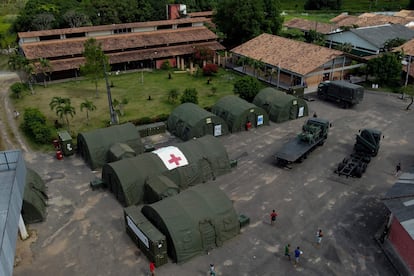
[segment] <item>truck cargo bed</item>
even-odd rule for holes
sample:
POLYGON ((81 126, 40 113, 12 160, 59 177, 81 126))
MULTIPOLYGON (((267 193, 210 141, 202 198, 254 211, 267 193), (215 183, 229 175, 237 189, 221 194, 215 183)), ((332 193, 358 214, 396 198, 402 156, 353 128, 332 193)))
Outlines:
POLYGON ((299 159, 303 157, 315 147, 322 142, 322 141, 326 139, 323 137, 319 139, 318 139, 313 143, 309 143, 305 142, 298 138, 295 139, 290 141, 281 148, 275 155, 275 159, 278 161, 284 161, 285 163, 289 163, 298 161, 299 159))

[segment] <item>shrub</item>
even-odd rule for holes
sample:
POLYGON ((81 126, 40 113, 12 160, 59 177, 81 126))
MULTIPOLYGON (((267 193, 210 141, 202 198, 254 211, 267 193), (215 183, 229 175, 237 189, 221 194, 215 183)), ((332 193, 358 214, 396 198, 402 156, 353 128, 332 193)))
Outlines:
POLYGON ((24 84, 20 82, 16 82, 11 85, 10 88, 15 98, 21 98, 22 94, 22 93, 26 88, 24 84))
POLYGON ((163 70, 169 70, 171 67, 170 62, 171 61, 167 60, 163 62, 160 68, 163 70))
POLYGON ((52 136, 52 132, 50 127, 46 123, 46 117, 36 108, 28 108, 24 110, 24 114, 23 119, 22 128, 25 134, 36 143, 41 144, 47 144, 51 142, 52 136))
POLYGON ((260 82, 255 78, 248 76, 246 76, 239 80, 234 84, 234 93, 239 95, 240 97, 241 98, 249 102, 252 102, 254 98, 258 93, 261 87, 260 86, 260 82))
POLYGON ((202 68, 203 72, 203 75, 206 76, 210 76, 218 72, 218 66, 215 64, 207 64, 202 68))
POLYGON ((185 89, 181 97, 181 103, 185 103, 188 102, 196 104, 198 104, 198 93, 196 89, 194 88, 188 88, 186 89, 185 89))

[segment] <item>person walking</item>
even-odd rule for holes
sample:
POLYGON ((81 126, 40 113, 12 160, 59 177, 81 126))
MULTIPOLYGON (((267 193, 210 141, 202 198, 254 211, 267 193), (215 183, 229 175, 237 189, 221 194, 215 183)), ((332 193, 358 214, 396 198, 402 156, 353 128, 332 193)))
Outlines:
POLYGON ((210 264, 210 276, 215 276, 216 274, 214 264, 210 264))
POLYGON ((316 234, 316 244, 319 245, 320 245, 322 240, 323 234, 322 230, 320 229, 319 229, 316 234))
POLYGON ((151 276, 155 276, 155 264, 152 262, 150 262, 149 267, 151 275, 151 276))
POLYGON ((290 250, 290 244, 287 244, 285 247, 285 256, 287 256, 289 260, 290 261, 291 261, 290 250))
POLYGON ((295 257, 295 265, 299 263, 300 256, 303 254, 303 251, 301 251, 299 246, 295 249, 294 253, 295 257))
POLYGON ((396 165, 396 169, 395 176, 399 176, 398 175, 401 170, 401 162, 400 162, 396 165))
POLYGON ((273 209, 272 213, 270 215, 271 225, 275 225, 274 224, 276 220, 277 215, 278 216, 274 209, 273 209))

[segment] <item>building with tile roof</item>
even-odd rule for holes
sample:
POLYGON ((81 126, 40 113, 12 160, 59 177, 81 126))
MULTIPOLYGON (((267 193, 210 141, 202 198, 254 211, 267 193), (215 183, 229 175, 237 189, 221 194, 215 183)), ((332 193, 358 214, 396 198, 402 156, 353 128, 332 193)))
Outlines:
POLYGON ((351 65, 352 60, 346 56, 343 52, 316 45, 285 38, 278 36, 264 33, 238 46, 231 50, 232 55, 231 60, 227 65, 242 73, 255 76, 261 80, 277 87, 287 90, 300 86, 308 88, 305 92, 311 92, 316 91, 317 85, 324 80, 343 79, 347 70, 361 66, 360 64, 355 65, 351 65))
POLYGON ((139 68, 160 68, 165 61, 169 61, 171 66, 184 69, 189 63, 195 48, 202 47, 215 51, 225 49, 217 40, 217 36, 203 24, 209 19, 201 17, 158 21, 129 23, 108 25, 38 31, 18 33, 20 47, 22 52, 29 60, 34 61, 44 58, 49 59, 53 72, 52 76, 71 77, 77 76, 80 66, 85 62, 82 54, 86 40, 92 37, 100 43, 104 52, 108 57, 112 70, 127 70, 139 68))
POLYGON ((384 230, 379 238, 385 253, 393 263, 400 273, 400 275, 414 275, 414 174, 411 168, 411 172, 402 174, 394 185, 387 191, 385 196, 382 200, 385 205, 388 209, 390 214, 384 230))

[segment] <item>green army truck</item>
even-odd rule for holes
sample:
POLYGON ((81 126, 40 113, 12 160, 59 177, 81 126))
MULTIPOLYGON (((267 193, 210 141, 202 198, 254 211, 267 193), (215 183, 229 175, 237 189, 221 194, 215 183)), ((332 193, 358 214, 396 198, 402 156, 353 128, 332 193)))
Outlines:
POLYGON ((351 82, 340 80, 338 81, 326 81, 319 84, 317 94, 320 99, 334 101, 340 105, 344 108, 348 108, 354 105, 359 103, 363 100, 364 94, 364 89, 362 86, 350 83, 351 82))
POLYGON ((328 136, 328 130, 331 125, 328 120, 323 119, 319 118, 309 118, 302 128, 302 132, 293 139, 284 145, 280 150, 276 152, 275 157, 277 165, 281 166, 285 166, 291 163, 297 162, 301 162, 302 160, 307 158, 308 154, 312 151, 317 147, 323 145, 328 136))

